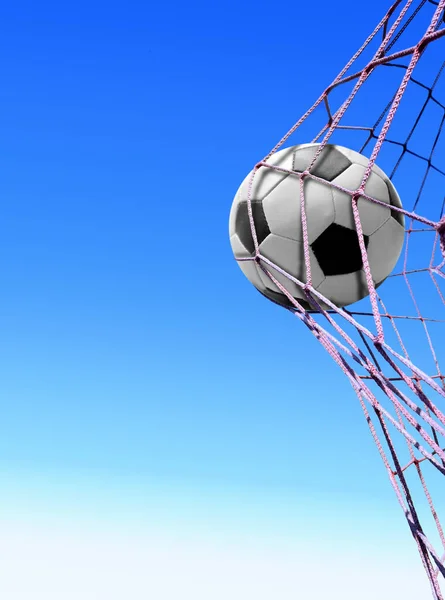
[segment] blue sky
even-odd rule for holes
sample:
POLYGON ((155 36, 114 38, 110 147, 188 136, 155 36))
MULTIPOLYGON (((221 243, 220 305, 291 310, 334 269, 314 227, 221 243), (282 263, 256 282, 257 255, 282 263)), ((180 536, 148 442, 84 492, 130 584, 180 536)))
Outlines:
MULTIPOLYGON (((336 557, 327 577, 333 598, 356 598, 356 583, 344 573, 352 559, 363 574, 372 560, 376 590, 389 583, 389 562, 403 574, 415 563, 418 572, 406 586, 405 598, 418 598, 427 585, 404 522, 358 404, 348 384, 313 338, 288 314, 263 300, 248 284, 233 260, 227 233, 230 205, 238 184, 327 86, 376 24, 389 4, 385 1, 332 3, 322 0, 315 5, 295 3, 279 10, 266 2, 210 4, 202 2, 169 4, 80 2, 74 7, 48 2, 3 7, 0 22, 1 77, 0 116, 2 158, 0 240, 0 360, 2 411, 0 422, 0 503, 5 541, 0 551, 11 563, 9 573, 29 573, 34 598, 120 598, 127 597, 131 579, 131 599, 188 597, 217 599, 216 580, 234 600, 261 593, 284 580, 281 599, 297 597, 302 588, 307 599, 320 600, 328 588, 313 589, 308 573, 317 574, 324 547, 336 557), (191 568, 166 590, 147 576, 147 570, 172 574, 186 558, 191 568), (118 547, 123 539, 140 560, 104 554, 103 545, 118 547), (90 572, 82 560, 86 548, 97 548, 98 572, 90 572), (199 587, 200 562, 205 555, 211 563, 208 587, 199 587), (165 560, 155 552, 162 540, 170 540, 165 560), (59 590, 72 578, 77 593, 59 590), (118 564, 129 574, 117 585, 118 564), (36 556, 46 564, 32 572, 36 556), (53 581, 54 570, 70 575, 53 581), (303 550, 314 545, 312 558, 303 550)), ((30 591, 7 575, 0 584, 9 600, 27 599, 30 591)))

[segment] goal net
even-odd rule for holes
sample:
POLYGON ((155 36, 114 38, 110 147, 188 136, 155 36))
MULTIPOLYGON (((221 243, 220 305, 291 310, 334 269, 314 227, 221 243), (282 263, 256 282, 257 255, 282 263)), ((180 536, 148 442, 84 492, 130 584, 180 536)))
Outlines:
POLYGON ((435 600, 444 600, 442 585, 445 578, 445 537, 441 523, 445 510, 445 199, 445 0, 399 0, 392 5, 382 20, 341 72, 315 103, 257 166, 271 167, 265 161, 288 141, 296 144, 311 141, 321 144, 304 176, 308 178, 326 143, 337 144, 356 150, 369 158, 369 164, 359 190, 352 190, 351 199, 369 292, 368 297, 354 305, 352 310, 338 308, 310 285, 310 264, 306 263, 308 283, 302 287, 308 303, 300 303, 282 287, 266 264, 261 267, 292 303, 294 313, 317 338, 348 378, 357 395, 399 503, 402 508, 419 551, 435 600), (366 181, 375 162, 389 175, 401 197, 406 230, 404 251, 392 275, 376 291, 370 271, 357 206, 358 198, 364 197, 366 181))

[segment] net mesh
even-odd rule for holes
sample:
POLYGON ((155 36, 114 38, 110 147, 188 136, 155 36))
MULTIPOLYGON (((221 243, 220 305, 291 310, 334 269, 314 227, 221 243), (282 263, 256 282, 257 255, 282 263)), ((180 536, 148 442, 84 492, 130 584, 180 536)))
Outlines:
POLYGON ((312 332, 349 379, 359 399, 368 424, 416 543, 436 600, 444 600, 442 585, 445 578, 445 537, 440 517, 445 511, 445 373, 443 369, 445 348, 445 271, 445 60, 445 0, 400 0, 393 4, 382 20, 334 81, 293 127, 254 169, 249 190, 259 167, 274 168, 266 160, 293 136, 300 136, 294 143, 311 141, 321 143, 310 166, 300 177, 300 196, 306 267, 306 282, 293 280, 302 288, 312 311, 289 294, 276 278, 274 271, 288 275, 260 253, 255 231, 250 192, 248 196, 248 210, 257 264, 292 303, 294 313, 312 332), (354 310, 339 309, 312 286, 303 181, 308 178, 317 179, 312 170, 326 143, 343 145, 367 156, 370 162, 358 190, 339 189, 350 194, 370 296, 354 305, 354 310), (359 198, 379 202, 365 194, 365 186, 376 158, 380 167, 389 175, 401 197, 406 228, 405 247, 396 269, 377 292, 372 279, 357 206, 359 198))

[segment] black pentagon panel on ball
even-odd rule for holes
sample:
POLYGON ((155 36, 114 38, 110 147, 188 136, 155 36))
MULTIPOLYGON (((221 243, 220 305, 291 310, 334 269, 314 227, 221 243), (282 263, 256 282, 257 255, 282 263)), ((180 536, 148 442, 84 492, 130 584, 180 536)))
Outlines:
MULTIPOLYGON (((311 171, 312 174, 327 181, 332 181, 349 167, 353 163, 338 149, 332 145, 326 145, 311 171)), ((293 170, 299 172, 303 172, 309 167, 318 148, 318 145, 296 149, 293 159, 293 170)))
MULTIPOLYGON (((342 275, 353 273, 362 269, 363 264, 358 235, 356 231, 334 223, 327 227, 311 246, 317 260, 325 276, 342 275)), ((364 235, 365 246, 368 247, 369 237, 364 235)))
MULTIPOLYGON (((278 292, 273 291, 267 288, 266 290, 258 290, 262 295, 271 301, 280 306, 285 308, 297 310, 295 306, 285 295, 278 292)), ((295 298, 305 310, 314 312, 314 308, 305 300, 299 298, 295 298)))
MULTIPOLYGON (((240 240, 246 249, 252 254, 254 253, 254 245, 248 211, 248 205, 246 200, 239 203, 235 219, 235 230, 240 240)), ((265 215, 261 200, 252 200, 251 205, 255 229, 259 245, 263 242, 270 233, 270 230, 265 215)))

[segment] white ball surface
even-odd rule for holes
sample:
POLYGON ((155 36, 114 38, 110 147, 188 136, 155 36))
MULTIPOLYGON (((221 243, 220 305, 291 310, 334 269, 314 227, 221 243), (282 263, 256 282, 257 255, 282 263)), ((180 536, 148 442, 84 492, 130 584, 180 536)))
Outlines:
MULTIPOLYGON (((308 177, 304 180, 305 210, 307 219, 310 263, 313 287, 339 307, 350 305, 369 294, 352 209, 351 195, 308 177)), ((300 173, 308 169, 319 144, 303 144, 278 151, 268 159, 268 163, 292 171, 292 175, 261 166, 254 176, 251 197, 254 223, 261 255, 302 283, 306 283, 306 274, 300 204, 300 173)), ((365 186, 365 194, 388 205, 383 206, 361 197, 357 203, 374 285, 379 286, 394 269, 401 252, 404 240, 404 215, 390 208, 402 206, 397 192, 389 177, 375 164, 365 186)), ((309 173, 353 192, 359 188, 369 159, 353 150, 336 145, 326 145, 309 173)), ((229 235, 235 258, 254 257, 254 246, 247 208, 248 189, 251 172, 238 189, 233 202, 229 222, 229 235)), ((238 261, 241 269, 253 285, 270 300, 287 307, 293 305, 255 261, 238 261)), ((283 287, 307 309, 312 310, 300 286, 263 261, 263 263, 283 287)))

